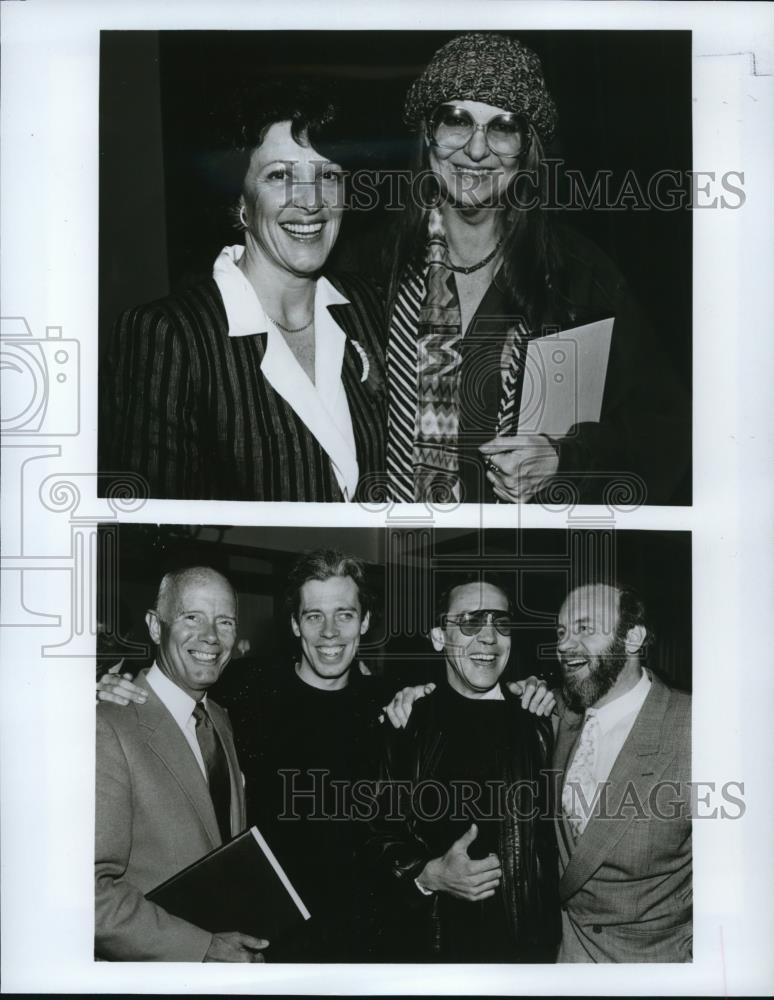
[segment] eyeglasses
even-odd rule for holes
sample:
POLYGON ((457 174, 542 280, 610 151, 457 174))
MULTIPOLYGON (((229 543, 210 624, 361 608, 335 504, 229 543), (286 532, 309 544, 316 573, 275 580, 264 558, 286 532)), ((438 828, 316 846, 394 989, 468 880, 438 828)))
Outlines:
POLYGON ((513 626, 508 614, 500 610, 483 609, 470 612, 466 612, 459 616, 443 615, 441 619, 443 628, 452 623, 459 628, 463 635, 470 636, 476 636, 484 627, 493 626, 502 636, 510 636, 513 626))
POLYGON ((451 149, 460 149, 467 145, 477 131, 483 131, 490 150, 498 156, 517 157, 529 146, 529 132, 527 123, 521 116, 511 113, 501 113, 493 117, 484 125, 476 123, 468 111, 450 104, 442 104, 434 111, 429 121, 429 133, 434 144, 451 149))

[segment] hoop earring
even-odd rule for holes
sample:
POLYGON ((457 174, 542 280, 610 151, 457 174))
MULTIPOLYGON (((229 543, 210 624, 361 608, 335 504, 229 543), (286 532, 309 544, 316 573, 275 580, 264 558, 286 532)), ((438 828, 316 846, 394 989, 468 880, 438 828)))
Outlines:
POLYGON ((245 212, 245 207, 242 203, 239 210, 239 220, 243 228, 246 230, 248 229, 248 225, 245 212))

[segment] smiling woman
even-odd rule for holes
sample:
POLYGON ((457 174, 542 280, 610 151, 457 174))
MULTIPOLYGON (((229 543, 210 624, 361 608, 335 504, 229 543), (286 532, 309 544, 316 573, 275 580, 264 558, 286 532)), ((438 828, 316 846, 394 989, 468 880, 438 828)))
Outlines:
POLYGON ((246 243, 222 249, 210 276, 167 298, 126 311, 117 322, 101 374, 103 470, 112 476, 140 475, 152 497, 190 499, 350 501, 362 495, 361 482, 382 471, 386 415, 381 338, 384 322, 380 301, 368 281, 322 274, 342 223, 344 170, 326 153, 337 123, 338 110, 321 89, 297 82, 262 88, 241 107, 233 150, 243 167, 237 212, 246 243))
POLYGON ((396 498, 403 501, 510 502, 602 502, 627 494, 633 503, 675 503, 689 469, 690 414, 686 396, 621 275, 599 249, 566 226, 555 224, 548 183, 551 147, 560 118, 536 52, 507 34, 477 32, 454 37, 438 50, 407 92, 403 119, 416 134, 415 173, 435 180, 431 198, 409 203, 386 247, 384 271, 389 273, 389 341, 387 363, 390 390, 387 463, 396 498), (589 348, 590 325, 612 321, 609 354, 593 363, 603 369, 604 397, 590 408, 580 368, 573 366, 589 348), (561 332, 561 349, 552 351, 552 378, 529 342, 561 332), (551 397, 563 399, 564 417, 551 414, 551 397))

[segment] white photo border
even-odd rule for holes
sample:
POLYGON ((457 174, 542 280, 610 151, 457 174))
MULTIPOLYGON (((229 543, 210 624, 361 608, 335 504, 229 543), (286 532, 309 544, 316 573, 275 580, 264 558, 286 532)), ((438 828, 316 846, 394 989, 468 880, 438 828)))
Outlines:
MULTIPOLYGON (((0 701, 3 990, 25 992, 133 992, 381 994, 763 995, 774 984, 771 762, 774 757, 768 707, 774 702, 774 672, 765 665, 774 588, 771 565, 773 460, 771 391, 773 306, 772 259, 774 136, 774 30, 768 5, 745 4, 509 2, 410 2, 369 6, 341 0, 334 6, 305 2, 261 6, 250 0, 151 3, 10 1, 2 8, 2 312, 27 321, 33 339, 77 342, 64 352, 80 352, 80 420, 70 432, 68 399, 57 399, 50 412, 62 422, 52 437, 3 439, 3 605, 17 602, 20 618, 2 619, 0 701), (739 822, 695 822, 695 958, 690 966, 627 967, 285 966, 161 965, 93 963, 93 643, 88 635, 68 659, 41 655, 41 647, 66 641, 68 623, 39 617, 68 604, 73 562, 93 558, 88 548, 97 522, 109 520, 179 523, 376 525, 385 515, 341 506, 151 501, 138 510, 115 508, 96 497, 99 31, 113 29, 299 29, 689 29, 693 32, 694 170, 744 170, 745 206, 736 212, 698 211, 694 214, 694 507, 644 508, 616 515, 619 528, 692 530, 694 606, 694 776, 717 781, 744 780, 747 812, 739 822)), ((486 527, 563 526, 549 510, 500 508, 486 512, 486 527)), ((443 527, 478 526, 481 516, 477 509, 461 509, 436 521, 443 527)), ((584 508, 585 524, 607 513, 599 508, 584 508)))

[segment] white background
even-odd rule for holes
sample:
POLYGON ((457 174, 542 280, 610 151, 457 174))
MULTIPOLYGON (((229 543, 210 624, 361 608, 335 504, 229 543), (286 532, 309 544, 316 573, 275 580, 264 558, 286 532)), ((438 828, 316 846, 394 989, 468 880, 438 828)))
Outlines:
MULTIPOLYGON (((4 991, 388 993, 764 994, 774 990, 772 710, 774 703, 772 545, 772 415, 774 168, 774 15, 769 4, 420 3, 399 4, 208 2, 6 2, 2 6, 2 316, 24 316, 38 341, 52 325, 80 343, 80 433, 67 436, 66 401, 51 399, 52 414, 64 407, 58 436, 5 438, 3 453, 3 626, 0 631, 2 751, 2 984, 4 991), (493 29, 606 28, 693 29, 694 170, 744 170, 745 207, 737 211, 701 210, 694 213, 694 505, 692 509, 645 509, 616 515, 618 528, 693 529, 695 780, 745 782, 746 815, 741 819, 695 821, 695 962, 687 967, 318 967, 108 964, 92 962, 93 746, 93 643, 84 624, 62 656, 42 655, 41 647, 68 641, 74 586, 88 614, 91 604, 93 524, 118 516, 95 491, 97 314, 99 29, 260 28, 351 29, 493 29), (63 615, 45 624, 39 614, 63 615)), ((179 503, 156 501, 121 518, 157 522, 382 525, 386 515, 336 506, 179 503)), ((566 526, 567 514, 500 506, 485 512, 489 526, 566 526)), ((476 525, 481 513, 469 510, 434 516, 440 526, 476 525)), ((588 508, 573 515, 573 524, 590 526, 607 511, 588 508)))

